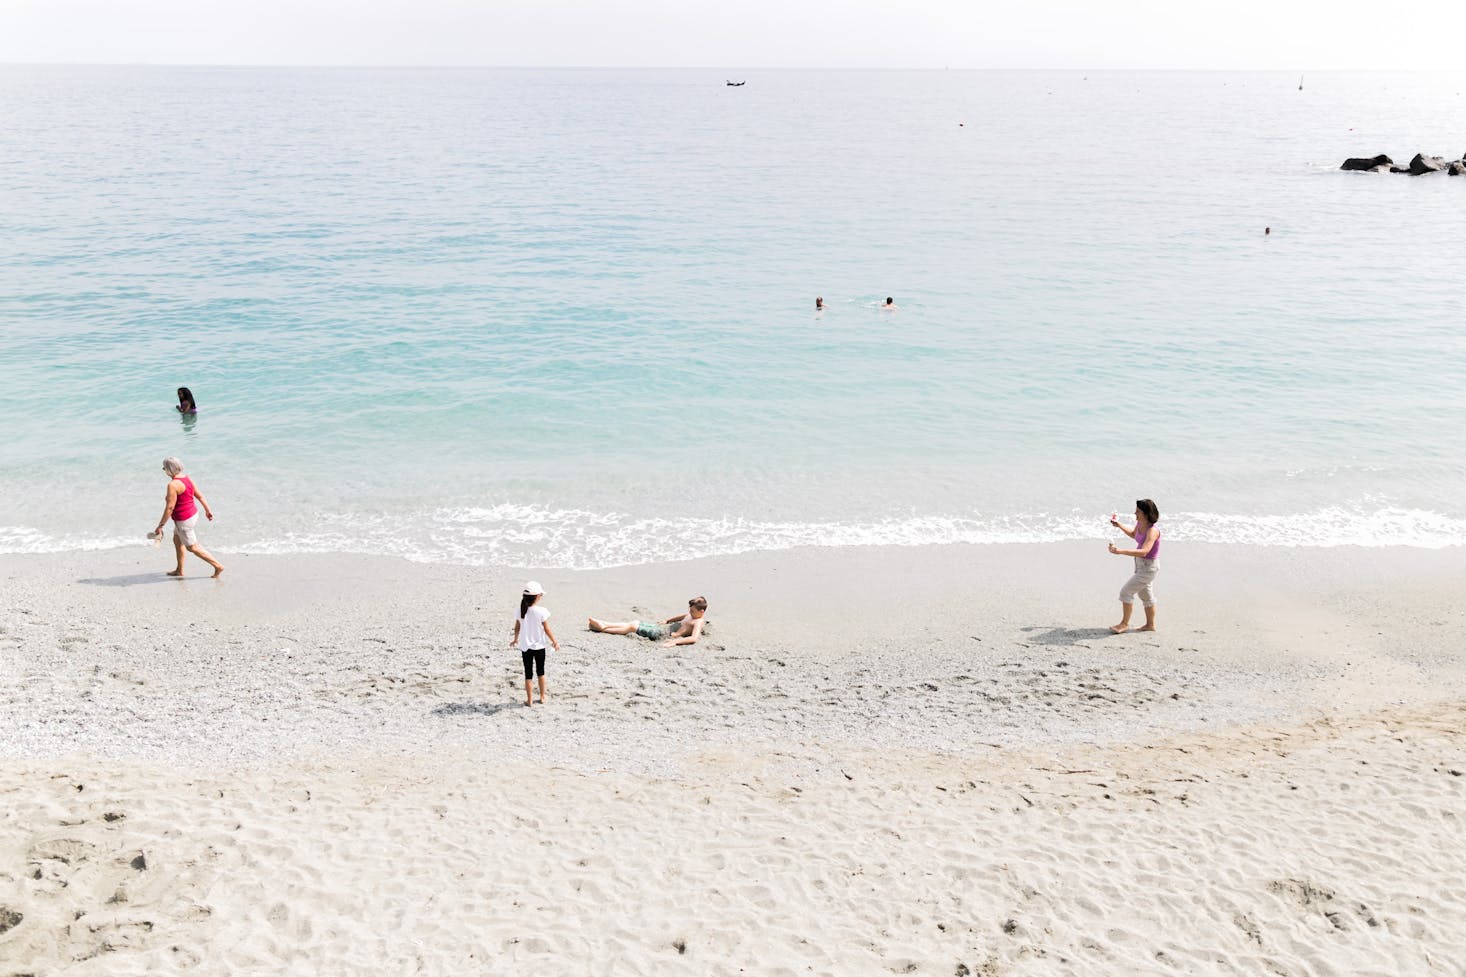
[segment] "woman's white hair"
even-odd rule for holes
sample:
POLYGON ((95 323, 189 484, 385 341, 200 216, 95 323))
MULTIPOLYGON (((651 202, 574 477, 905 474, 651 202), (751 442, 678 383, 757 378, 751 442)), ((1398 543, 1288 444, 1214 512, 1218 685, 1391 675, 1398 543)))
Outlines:
POLYGON ((176 457, 169 456, 163 460, 163 467, 169 475, 176 476, 184 470, 182 462, 176 457))

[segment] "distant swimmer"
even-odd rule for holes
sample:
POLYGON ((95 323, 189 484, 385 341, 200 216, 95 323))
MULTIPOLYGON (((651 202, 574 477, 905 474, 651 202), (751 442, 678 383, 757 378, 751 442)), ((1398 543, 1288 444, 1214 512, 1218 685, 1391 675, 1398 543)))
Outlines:
POLYGON ((180 414, 187 415, 197 414, 197 406, 194 397, 188 387, 179 387, 177 390, 178 404, 176 408, 180 414))
POLYGON ((815 307, 816 311, 824 311, 825 307, 822 297, 816 297, 815 303, 815 307))
POLYGON ((888 296, 885 301, 884 305, 880 307, 884 311, 899 311, 899 307, 894 303, 894 299, 888 296))
POLYGON ((1269 225, 1267 228, 1266 226, 1264 232, 1265 236, 1270 236, 1271 230, 1269 225))
POLYGON ((588 622, 589 629, 596 632, 622 635, 635 634, 653 641, 657 641, 668 647, 695 644, 700 636, 706 622, 705 616, 708 604, 706 597, 698 596, 689 600, 687 613, 670 617, 660 622, 648 622, 637 620, 626 622, 604 622, 591 617, 588 622))

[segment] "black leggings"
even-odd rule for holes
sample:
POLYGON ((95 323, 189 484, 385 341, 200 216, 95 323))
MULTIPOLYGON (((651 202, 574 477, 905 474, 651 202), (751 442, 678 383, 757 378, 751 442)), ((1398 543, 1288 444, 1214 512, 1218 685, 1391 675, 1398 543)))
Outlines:
POLYGON ((533 679, 537 673, 541 678, 544 674, 546 658, 546 648, 522 650, 522 657, 526 682, 533 679))

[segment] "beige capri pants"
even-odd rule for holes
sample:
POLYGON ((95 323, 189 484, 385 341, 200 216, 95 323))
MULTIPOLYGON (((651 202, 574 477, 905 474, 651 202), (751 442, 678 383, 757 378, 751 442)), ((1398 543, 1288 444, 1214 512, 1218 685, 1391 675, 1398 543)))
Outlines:
POLYGON ((1127 605, 1132 603, 1138 594, 1144 607, 1154 607, 1153 582, 1158 571, 1158 560, 1135 557, 1135 571, 1120 591, 1120 601, 1127 605))

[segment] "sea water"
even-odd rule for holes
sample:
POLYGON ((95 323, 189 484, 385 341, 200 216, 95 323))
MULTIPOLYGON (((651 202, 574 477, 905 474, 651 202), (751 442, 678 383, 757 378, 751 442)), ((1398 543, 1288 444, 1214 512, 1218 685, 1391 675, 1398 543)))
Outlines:
POLYGON ((222 553, 367 552, 470 564, 597 567, 788 547, 1103 538, 1107 514, 1154 497, 1172 537, 1274 545, 1466 545, 1466 179, 1339 172, 1344 156, 1466 152, 1466 76, 1406 73, 1297 75, 1182 72, 753 72, 735 89, 716 71, 648 71, 0 67, 0 552, 40 552, 141 544, 163 509, 162 457, 181 456, 218 514, 205 542, 222 553), (184 419, 173 408, 178 385, 195 392, 200 413, 184 419))

